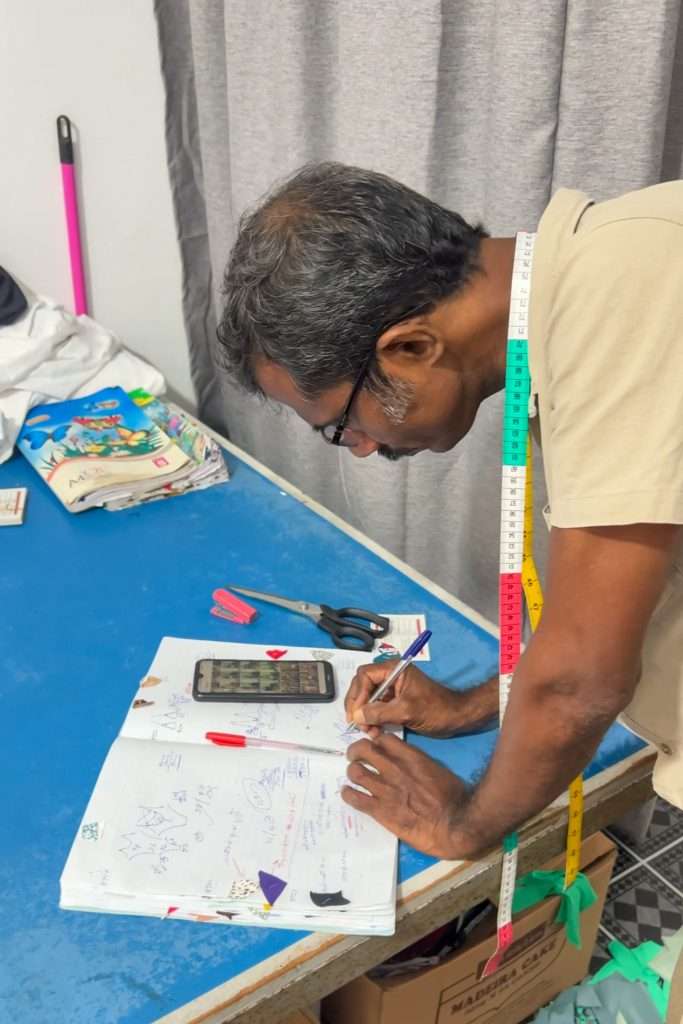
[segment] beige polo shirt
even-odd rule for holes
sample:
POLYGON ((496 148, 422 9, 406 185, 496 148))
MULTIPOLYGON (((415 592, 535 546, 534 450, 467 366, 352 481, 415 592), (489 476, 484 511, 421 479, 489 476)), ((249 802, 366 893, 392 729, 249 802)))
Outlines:
MULTIPOLYGON (((683 181, 650 187, 597 205, 577 191, 561 190, 553 197, 540 222, 534 254, 529 323, 529 351, 532 392, 536 399, 549 504, 545 514, 550 526, 563 528, 650 523, 683 524, 683 181)), ((634 699, 621 718, 624 724, 660 749, 654 774, 655 789, 666 799, 683 808, 683 543, 646 633, 641 676, 634 699)))

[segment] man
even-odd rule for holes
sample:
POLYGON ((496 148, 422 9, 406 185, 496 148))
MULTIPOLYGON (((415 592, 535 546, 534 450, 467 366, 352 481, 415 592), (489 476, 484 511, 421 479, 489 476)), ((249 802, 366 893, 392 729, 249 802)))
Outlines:
MULTIPOLYGON (((683 807, 683 555, 683 184, 676 181, 596 205, 578 191, 559 191, 540 221, 534 255, 529 330, 534 431, 542 449, 549 500, 550 549, 543 620, 518 664, 498 745, 483 779, 473 788, 419 751, 377 728, 393 722, 426 734, 447 737, 496 723, 499 691, 495 678, 463 693, 446 689, 412 666, 401 678, 389 700, 369 705, 367 700, 389 671, 385 664, 361 668, 347 696, 347 714, 368 733, 349 749, 348 778, 367 792, 347 786, 342 797, 420 850, 442 858, 473 858, 494 845, 558 796, 589 761, 603 734, 616 717, 659 747, 654 786, 668 800, 683 807)), ((346 446, 358 458, 377 452, 390 458, 450 450, 470 429, 482 400, 503 388, 514 239, 490 237, 458 216, 380 174, 332 163, 303 168, 243 220, 225 277, 225 307, 219 334, 225 365, 241 386, 291 407, 329 442, 346 446)))

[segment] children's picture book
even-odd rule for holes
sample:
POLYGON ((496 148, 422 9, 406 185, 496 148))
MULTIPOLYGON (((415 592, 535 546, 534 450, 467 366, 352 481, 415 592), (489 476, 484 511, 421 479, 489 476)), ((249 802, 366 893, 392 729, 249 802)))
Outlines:
MULTIPOLYGON (((119 387, 103 389, 89 396, 35 407, 27 417, 17 441, 20 450, 69 511, 76 512, 98 505, 111 509, 116 509, 226 479, 227 474, 220 450, 210 439, 200 461, 167 434, 157 420, 169 419, 159 413, 160 401, 153 400, 155 415, 150 415, 119 387)), ((200 446, 196 438, 193 447, 200 446)))
POLYGON ((395 927, 397 839, 371 818, 350 808, 341 798, 341 788, 347 784, 345 749, 359 734, 346 732, 343 698, 358 667, 372 657, 368 653, 164 638, 150 667, 132 698, 127 717, 106 759, 80 825, 61 878, 61 905, 63 909, 145 915, 210 923, 252 925, 359 934, 393 934, 395 927), (329 660, 336 678, 336 696, 332 702, 304 704, 199 702, 193 699, 192 686, 196 662, 205 659, 329 660), (333 749, 327 754, 294 749, 214 746, 206 737, 207 731, 333 749))
POLYGON ((163 488, 151 497, 158 498, 170 496, 181 486, 185 489, 203 489, 228 480, 229 474, 220 446, 184 411, 163 401, 141 389, 137 389, 128 395, 146 414, 191 460, 192 468, 179 484, 175 484, 171 487, 163 488))
POLYGON ((199 465, 205 462, 214 449, 218 447, 186 414, 177 409, 173 409, 159 398, 150 394, 143 389, 137 389, 128 393, 130 397, 163 432, 181 448, 189 458, 199 465))

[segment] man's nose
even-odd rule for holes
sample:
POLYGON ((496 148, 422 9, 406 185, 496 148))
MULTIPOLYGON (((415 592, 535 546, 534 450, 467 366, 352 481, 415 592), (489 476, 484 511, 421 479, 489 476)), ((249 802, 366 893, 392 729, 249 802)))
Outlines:
POLYGON ((380 446, 378 442, 375 441, 366 435, 362 435, 358 442, 349 449, 354 456, 358 458, 365 458, 375 453, 380 446))

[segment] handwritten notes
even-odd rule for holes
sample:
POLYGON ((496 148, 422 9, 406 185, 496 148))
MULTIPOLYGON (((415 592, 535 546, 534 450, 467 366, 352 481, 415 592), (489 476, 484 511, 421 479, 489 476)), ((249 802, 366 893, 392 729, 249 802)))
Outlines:
MULTIPOLYGON (((277 739, 343 750, 357 736, 344 736, 347 725, 344 710, 344 696, 358 667, 372 660, 372 655, 332 649, 324 651, 335 673, 336 697, 332 703, 310 704, 280 704, 197 702, 192 699, 192 685, 196 662, 203 659, 263 659, 268 645, 236 644, 164 638, 152 663, 131 703, 131 707, 121 730, 121 735, 132 738, 204 743, 206 731, 236 732, 259 738, 277 739), (149 681, 150 677, 156 681, 152 690, 149 681)), ((316 660, 320 652, 307 648, 292 647, 287 650, 281 661, 316 660)))
MULTIPOLYGON (((396 839, 370 819, 342 802, 340 790, 346 784, 345 763, 340 758, 255 748, 219 748, 205 742, 204 733, 210 729, 304 742, 340 747, 344 728, 343 696, 357 667, 367 656, 332 651, 338 692, 335 702, 317 705, 201 704, 189 697, 195 661, 209 657, 263 657, 258 645, 229 645, 165 638, 132 703, 120 734, 110 750, 80 826, 61 879, 61 907, 182 918, 206 922, 300 928, 360 934, 393 934, 395 922, 396 839), (135 706, 140 694, 154 703, 135 706)), ((291 648, 286 658, 311 659, 310 650, 291 648)))

